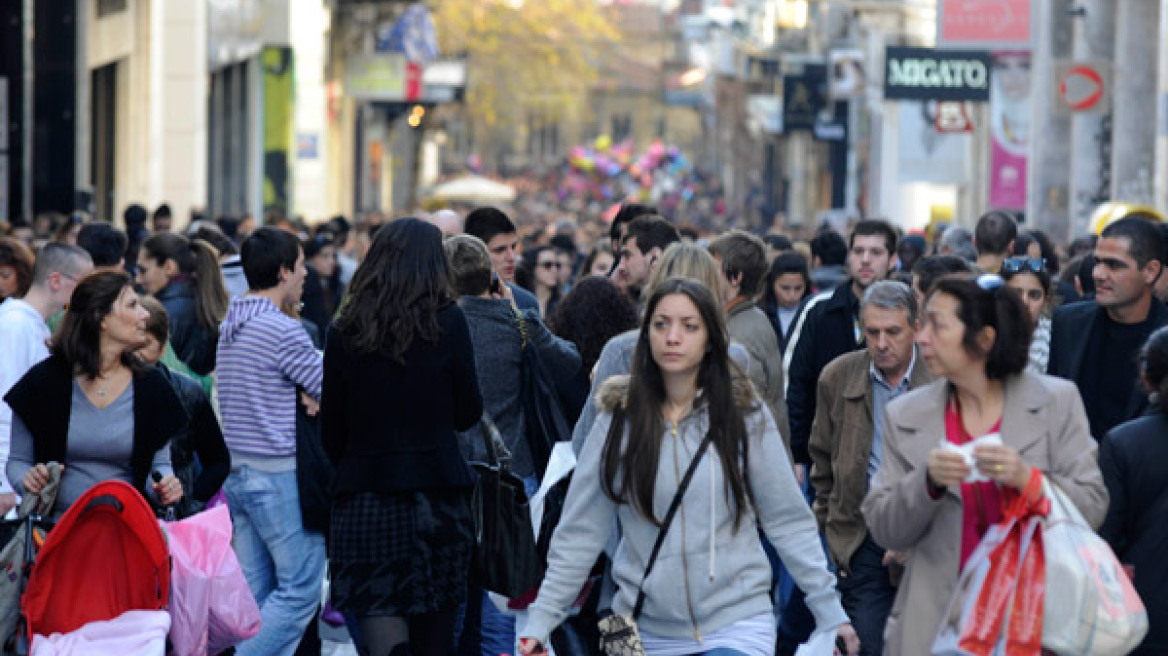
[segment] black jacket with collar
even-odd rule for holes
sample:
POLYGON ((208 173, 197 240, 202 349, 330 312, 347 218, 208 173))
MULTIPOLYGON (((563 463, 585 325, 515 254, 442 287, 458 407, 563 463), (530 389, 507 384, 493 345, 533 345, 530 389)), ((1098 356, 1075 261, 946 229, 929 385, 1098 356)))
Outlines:
POLYGON ((1133 655, 1168 654, 1168 565, 1163 557, 1164 545, 1168 543, 1168 469, 1162 465, 1168 457, 1168 416, 1161 411, 1156 411, 1120 425, 1111 430, 1100 443, 1099 464, 1111 499, 1100 534, 1111 546, 1122 563, 1133 566, 1133 583, 1148 612, 1149 632, 1133 655))
MULTIPOLYGON (((66 457, 73 391, 73 367, 60 356, 54 355, 31 368, 4 398, 28 428, 34 440, 34 456, 37 463, 59 462, 68 465, 66 457)), ((165 446, 172 437, 188 425, 187 414, 170 384, 157 368, 148 367, 133 377, 133 403, 134 423, 131 456, 132 484, 144 494, 155 453, 165 446)))
POLYGON ((179 517, 186 517, 202 510, 204 506, 221 487, 230 471, 230 455, 222 434, 220 426, 209 399, 200 384, 185 374, 171 370, 164 365, 158 364, 157 369, 171 386, 184 408, 189 420, 187 427, 177 432, 171 440, 171 457, 173 471, 183 485, 184 495, 177 507, 179 517))
POLYGON ((863 343, 859 332, 855 310, 856 300, 851 291, 851 281, 847 280, 830 292, 823 292, 807 302, 790 337, 785 356, 787 388, 786 396, 791 434, 790 443, 795 463, 810 466, 811 462, 808 446, 812 425, 816 411, 816 397, 817 381, 824 367, 841 355, 859 349, 863 343))
POLYGON ((218 338, 217 331, 206 328, 199 322, 196 307, 196 289, 194 279, 187 278, 173 281, 156 294, 157 299, 167 311, 169 319, 170 335, 169 340, 176 355, 196 373, 202 376, 208 375, 215 369, 218 338))
MULTIPOLYGON (((1061 306, 1052 317, 1050 350, 1047 373, 1073 381, 1081 390, 1085 358, 1091 339, 1101 339, 1106 312, 1095 300, 1090 300, 1061 306)), ((1149 407, 1146 393, 1137 382, 1133 380, 1126 413, 1129 419, 1142 415, 1149 407)), ((1149 311, 1149 318, 1156 327, 1168 325, 1168 307, 1153 298, 1149 311)), ((1095 435, 1096 440, 1103 435, 1095 435)))

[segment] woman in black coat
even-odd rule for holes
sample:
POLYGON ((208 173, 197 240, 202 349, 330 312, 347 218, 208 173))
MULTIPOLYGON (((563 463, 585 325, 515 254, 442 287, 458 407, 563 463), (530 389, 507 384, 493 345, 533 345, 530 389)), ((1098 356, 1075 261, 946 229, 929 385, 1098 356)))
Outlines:
POLYGON ((1163 464, 1168 461, 1168 328, 1161 328, 1150 336, 1141 353, 1141 375, 1151 394, 1153 408, 1148 414, 1115 427, 1105 437, 1100 446, 1100 465, 1110 497, 1110 506, 1100 533, 1109 543, 1123 564, 1133 566, 1133 583, 1148 612, 1149 632, 1133 656, 1150 656, 1168 653, 1168 560, 1164 556, 1168 551, 1168 469, 1163 464))
POLYGON ((452 651, 456 611, 465 598, 473 541, 471 506, 472 473, 459 448, 456 433, 477 425, 483 409, 470 333, 462 311, 451 300, 448 268, 438 228, 415 219, 397 219, 379 230, 367 256, 355 274, 344 303, 327 333, 321 410, 322 444, 337 468, 329 545, 332 606, 356 617, 368 655, 446 656, 452 651))

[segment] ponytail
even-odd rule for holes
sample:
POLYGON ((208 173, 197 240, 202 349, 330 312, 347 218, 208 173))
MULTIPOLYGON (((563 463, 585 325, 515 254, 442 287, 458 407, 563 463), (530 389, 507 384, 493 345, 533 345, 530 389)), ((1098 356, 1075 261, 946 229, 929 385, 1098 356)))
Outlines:
POLYGON ((208 242, 201 239, 195 239, 190 242, 190 250, 193 255, 193 274, 196 284, 195 304, 197 321, 205 328, 213 333, 217 331, 220 324, 226 316, 228 304, 228 295, 223 280, 219 262, 219 252, 208 242))

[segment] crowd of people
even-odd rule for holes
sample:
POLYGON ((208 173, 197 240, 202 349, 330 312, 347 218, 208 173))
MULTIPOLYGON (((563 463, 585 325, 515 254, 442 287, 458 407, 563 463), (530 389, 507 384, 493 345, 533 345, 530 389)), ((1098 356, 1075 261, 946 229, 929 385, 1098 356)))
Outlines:
POLYGON ((654 207, 624 202, 611 221, 517 226, 502 209, 448 210, 391 220, 336 218, 312 227, 272 212, 264 221, 196 218, 179 233, 168 208, 129 207, 122 228, 80 216, 49 218, 0 234, 0 512, 46 486, 53 461, 65 466, 53 514, 59 516, 95 481, 124 479, 156 505, 190 517, 222 493, 234 522, 234 547, 263 620, 259 634, 236 647, 238 655, 318 654, 317 619, 340 617, 361 655, 542 655, 571 619, 630 615, 650 656, 791 654, 816 631, 837 633, 840 654, 928 654, 963 566, 1008 504, 1039 507, 1032 480, 1045 475, 1133 569, 1152 626, 1137 654, 1168 651, 1168 569, 1160 558, 1168 474, 1159 464, 1168 399, 1168 225, 1152 214, 1130 214, 1063 248, 1004 212, 988 212, 973 227, 909 235, 883 220, 858 220, 843 234, 825 226, 806 239, 733 230, 712 234, 668 221, 654 207), (550 451, 533 436, 532 379, 544 376, 563 419, 577 463, 546 553, 543 583, 523 604, 508 604, 482 587, 472 571, 477 537, 474 469, 493 440, 530 497, 540 488, 550 451), (325 475, 332 503, 323 524, 305 510, 304 480, 325 475), (319 441, 332 474, 309 464, 303 440, 319 441), (974 442, 971 461, 954 449, 974 442))

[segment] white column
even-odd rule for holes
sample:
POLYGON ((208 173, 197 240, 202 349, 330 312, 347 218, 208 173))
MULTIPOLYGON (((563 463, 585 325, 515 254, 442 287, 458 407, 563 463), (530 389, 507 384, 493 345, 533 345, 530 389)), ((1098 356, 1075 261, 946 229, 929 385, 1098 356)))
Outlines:
MULTIPOLYGON (((1111 197, 1110 168, 1112 109, 1116 100, 1113 93, 1110 106, 1100 111, 1076 113, 1072 119, 1072 167, 1070 191, 1070 222, 1072 235, 1086 234, 1091 214, 1097 206, 1111 197)), ((1076 61, 1114 62, 1116 20, 1114 12, 1116 3, 1111 0, 1079 0, 1077 6, 1086 13, 1074 19, 1074 41, 1073 55, 1076 61)))
POLYGON ((1056 61, 1070 56, 1071 42, 1067 10, 1071 4, 1070 0, 1035 0, 1033 18, 1038 26, 1031 60, 1030 127, 1028 164, 1027 223, 1045 231, 1058 243, 1067 243, 1073 237, 1068 219, 1068 199, 1071 168, 1071 117, 1069 111, 1059 107, 1060 102, 1056 94, 1056 61))
POLYGON ((1153 185, 1157 108, 1157 87, 1151 80, 1158 80, 1157 59, 1159 48, 1160 0, 1124 0, 1118 3, 1118 22, 1115 41, 1115 57, 1113 109, 1113 144, 1111 168, 1112 197, 1117 200, 1149 204, 1153 203, 1153 185))

